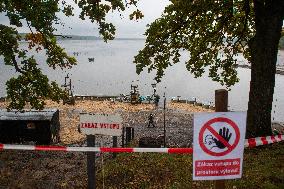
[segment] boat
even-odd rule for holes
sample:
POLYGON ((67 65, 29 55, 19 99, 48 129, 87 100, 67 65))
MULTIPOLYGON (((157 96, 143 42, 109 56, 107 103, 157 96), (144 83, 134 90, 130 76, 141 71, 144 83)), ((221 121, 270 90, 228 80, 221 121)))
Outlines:
POLYGON ((88 58, 89 62, 94 62, 94 58, 88 58))

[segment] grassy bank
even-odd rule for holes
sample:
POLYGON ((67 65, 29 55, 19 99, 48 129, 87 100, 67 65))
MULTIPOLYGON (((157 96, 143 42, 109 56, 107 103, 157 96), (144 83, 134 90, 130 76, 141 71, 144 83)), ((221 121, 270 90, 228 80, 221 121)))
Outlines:
MULTIPOLYGON (((149 153, 144 154, 119 154, 115 160, 104 162, 103 168, 99 171, 98 180, 98 188, 178 188, 213 188, 213 181, 192 181, 192 155, 153 154, 149 153)), ((248 188, 252 189, 263 188, 269 188, 274 189, 279 188, 284 188, 284 143, 282 143, 265 146, 252 149, 246 149, 244 156, 244 169, 242 179, 226 181, 227 187, 225 188, 248 188)))
MULTIPOLYGON (((124 154, 118 154, 116 159, 110 160, 105 160, 102 167, 98 169, 97 178, 97 189, 109 189, 113 188, 126 189, 140 188, 175 189, 184 189, 191 188, 204 189, 213 187, 213 181, 192 181, 192 155, 182 155, 149 153, 141 154, 137 153, 133 154, 122 153, 124 154)), ((14 151, 0 151, 0 188, 11 188, 32 189, 36 188, 43 189, 72 189, 87 188, 87 180, 86 157, 85 153, 46 152, 14 151)), ((252 149, 246 149, 244 156, 244 169, 242 179, 226 181, 227 188, 234 189, 280 189, 284 188, 284 142, 280 143, 252 149)), ((96 164, 99 166, 101 162, 96 164)))

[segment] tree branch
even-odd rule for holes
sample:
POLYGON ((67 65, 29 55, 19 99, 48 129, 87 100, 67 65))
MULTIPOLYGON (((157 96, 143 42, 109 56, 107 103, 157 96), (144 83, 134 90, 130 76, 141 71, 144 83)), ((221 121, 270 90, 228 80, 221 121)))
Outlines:
POLYGON ((244 23, 243 29, 240 35, 235 43, 234 43, 235 45, 240 42, 241 46, 242 46, 241 42, 240 41, 243 37, 246 30, 247 25, 248 23, 248 19, 250 11, 250 7, 249 0, 245 0, 244 2, 244 6, 245 16, 243 21, 244 23))
POLYGON ((31 33, 34 34, 31 28, 31 26, 29 22, 28 21, 27 19, 26 21, 31 33))
POLYGON ((19 67, 16 60, 14 54, 12 57, 12 62, 14 66, 16 71, 22 74, 23 74, 27 73, 25 72, 21 69, 19 67))

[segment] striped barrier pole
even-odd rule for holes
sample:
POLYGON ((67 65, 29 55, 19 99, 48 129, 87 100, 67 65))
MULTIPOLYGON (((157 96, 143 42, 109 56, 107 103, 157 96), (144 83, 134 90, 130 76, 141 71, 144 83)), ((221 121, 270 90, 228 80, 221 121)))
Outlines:
MULTIPOLYGON (((192 154, 194 149, 190 148, 120 148, 98 147, 75 147, 53 146, 48 146, 28 145, 24 145, 4 144, 0 144, 0 150, 19 150, 40 151, 54 151, 75 152, 102 152, 123 153, 143 153, 147 152, 154 153, 159 153, 180 154, 192 154)), ((270 144, 275 143, 282 141, 284 141, 284 135, 276 135, 274 136, 260 137, 248 139, 246 139, 245 143, 245 147, 251 148, 253 147, 270 144)))

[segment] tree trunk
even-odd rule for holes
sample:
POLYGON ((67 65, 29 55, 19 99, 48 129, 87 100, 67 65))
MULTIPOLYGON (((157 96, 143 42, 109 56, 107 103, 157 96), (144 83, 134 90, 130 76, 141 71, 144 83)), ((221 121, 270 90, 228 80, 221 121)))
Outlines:
POLYGON ((273 97, 275 82, 276 65, 279 41, 281 36, 281 31, 284 15, 284 1, 282 0, 264 1, 254 0, 255 23, 256 29, 256 33, 249 46, 251 54, 251 77, 249 99, 247 117, 247 137, 267 136, 272 134, 271 127, 271 116, 273 97))

